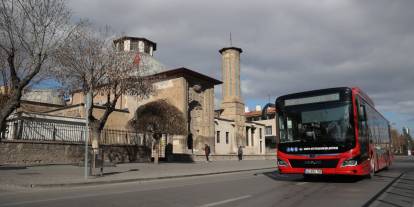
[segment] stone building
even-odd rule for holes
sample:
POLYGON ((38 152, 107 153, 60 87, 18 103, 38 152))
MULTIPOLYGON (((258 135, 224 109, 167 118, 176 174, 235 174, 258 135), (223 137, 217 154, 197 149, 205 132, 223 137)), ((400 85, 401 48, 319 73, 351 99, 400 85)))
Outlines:
POLYGON ((265 139, 265 150, 267 154, 274 154, 276 153, 276 149, 278 137, 278 133, 277 129, 276 120, 277 117, 276 108, 272 107, 267 108, 264 115, 262 109, 260 105, 257 105, 254 111, 249 111, 247 107, 245 113, 245 117, 247 121, 263 124, 265 127, 264 133, 265 139))
MULTIPOLYGON (((246 121, 244 110, 244 103, 242 97, 240 77, 240 55, 243 49, 235 47, 226 47, 220 50, 222 65, 223 82, 216 79, 184 67, 172 69, 167 69, 153 57, 157 47, 156 43, 145 38, 131 37, 126 36, 115 40, 116 47, 120 50, 127 51, 135 51, 140 57, 142 67, 147 67, 152 72, 147 75, 156 77, 157 81, 154 85, 155 91, 148 99, 142 99, 129 95, 122 95, 117 103, 115 111, 110 115, 105 128, 110 129, 121 129, 128 130, 128 123, 134 116, 135 111, 144 104, 161 99, 181 110, 187 122, 188 134, 184 135, 164 135, 162 143, 171 143, 173 147, 173 152, 179 154, 204 154, 203 147, 205 143, 209 145, 213 155, 236 155, 238 146, 243 146, 245 155, 265 155, 265 124, 254 121, 246 121), (221 109, 215 112, 214 99, 214 86, 223 83, 223 98, 221 109)), ((84 101, 84 94, 80 91, 74 91, 64 105, 53 104, 51 110, 41 112, 48 115, 78 118, 85 118, 84 101)), ((98 94, 94 98, 94 114, 97 118, 102 115, 106 98, 98 94)))
MULTIPOLYGON (((119 100, 116 106, 116 111, 111 114, 106 124, 106 128, 128 129, 128 121, 132 119, 136 110, 141 106, 150 102, 162 99, 182 111, 187 122, 189 135, 171 135, 166 137, 164 143, 169 143, 173 144, 173 153, 203 153, 201 149, 205 144, 209 144, 214 153, 214 86, 223 82, 184 67, 168 70, 161 66, 152 58, 156 47, 155 43, 144 38, 128 37, 123 37, 114 41, 117 47, 126 51, 136 51, 140 56, 142 67, 151 67, 149 76, 154 76, 157 81, 154 85, 155 92, 149 98, 142 100, 135 96, 127 95, 122 95, 119 100)), ((48 112, 50 114, 63 116, 84 117, 84 94, 80 91, 76 91, 71 94, 66 107, 48 112)), ((98 117, 104 112, 100 108, 106 101, 106 97, 98 94, 93 98, 96 105, 95 115, 98 117)))
POLYGON ((63 91, 58 90, 54 89, 32 89, 25 91, 22 96, 22 100, 32 101, 35 102, 52 104, 59 105, 63 105, 65 104, 63 94, 64 96, 63 91))

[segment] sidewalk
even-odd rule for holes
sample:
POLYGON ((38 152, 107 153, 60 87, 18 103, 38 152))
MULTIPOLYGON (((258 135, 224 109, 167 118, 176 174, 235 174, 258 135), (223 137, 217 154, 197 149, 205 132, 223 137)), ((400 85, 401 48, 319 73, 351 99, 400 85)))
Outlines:
POLYGON ((170 178, 184 177, 237 172, 260 169, 276 169, 276 164, 274 160, 245 160, 241 161, 222 161, 186 163, 160 163, 158 166, 151 163, 133 163, 119 164, 115 167, 105 167, 103 176, 90 177, 88 180, 84 179, 84 167, 69 165, 55 165, 45 166, 23 167, 0 166, 0 188, 7 189, 22 187, 48 187, 71 186, 94 184, 125 182, 139 181, 170 178))

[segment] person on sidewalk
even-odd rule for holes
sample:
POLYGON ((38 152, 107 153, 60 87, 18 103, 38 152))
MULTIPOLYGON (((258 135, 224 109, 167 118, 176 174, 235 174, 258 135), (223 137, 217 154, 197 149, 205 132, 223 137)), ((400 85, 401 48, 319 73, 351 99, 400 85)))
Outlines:
POLYGON ((241 161, 242 160, 243 152, 242 146, 239 146, 238 151, 238 160, 241 161))
POLYGON ((205 144, 204 151, 205 151, 206 161, 209 162, 210 149, 209 145, 205 144))

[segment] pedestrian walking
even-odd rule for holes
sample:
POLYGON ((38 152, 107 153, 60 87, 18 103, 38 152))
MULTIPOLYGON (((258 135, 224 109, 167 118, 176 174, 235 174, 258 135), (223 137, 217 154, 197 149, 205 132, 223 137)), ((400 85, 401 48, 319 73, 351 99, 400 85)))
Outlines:
POLYGON ((239 146, 238 151, 238 157, 239 161, 241 161, 243 156, 243 151, 242 146, 239 146))
POLYGON ((210 149, 209 145, 205 144, 204 151, 205 151, 206 161, 209 162, 210 149))

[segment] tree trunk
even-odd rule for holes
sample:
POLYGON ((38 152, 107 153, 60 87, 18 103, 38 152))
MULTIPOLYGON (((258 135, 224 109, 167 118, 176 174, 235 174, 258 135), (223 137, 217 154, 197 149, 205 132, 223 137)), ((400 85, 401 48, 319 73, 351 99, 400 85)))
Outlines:
POLYGON ((99 126, 99 122, 97 121, 92 121, 91 123, 90 121, 90 126, 91 134, 90 132, 91 137, 90 137, 92 145, 92 149, 99 149, 100 141, 100 137, 102 130, 99 126))
POLYGON ((93 128, 92 131, 92 141, 93 157, 92 161, 93 171, 96 176, 95 170, 96 170, 98 166, 97 165, 97 157, 102 156, 99 154, 103 152, 100 149, 99 143, 100 139, 101 130, 97 129, 98 128, 93 128))
POLYGON ((159 162, 159 141, 160 137, 159 134, 155 133, 154 132, 153 138, 154 136, 154 145, 153 152, 154 160, 154 164, 158 164, 159 162))
POLYGON ((12 112, 18 108, 20 103, 20 99, 22 95, 22 90, 20 89, 14 89, 10 97, 4 104, 0 110, 0 129, 2 133, 5 129, 6 125, 6 121, 8 117, 12 114, 12 112))
POLYGON ((87 126, 90 131, 90 135, 89 139, 92 144, 92 149, 99 149, 99 142, 100 136, 102 129, 100 121, 96 119, 93 115, 93 90, 91 90, 87 92, 85 102, 85 116, 87 120, 88 126, 87 126))
POLYGON ((89 90, 86 95, 85 106, 86 110, 86 114, 85 115, 87 120, 89 133, 89 139, 91 143, 92 147, 91 169, 92 174, 94 175, 95 170, 96 166, 96 158, 99 152, 99 146, 100 136, 102 129, 100 126, 100 121, 96 119, 93 115, 93 90, 89 90))
POLYGON ((93 154, 91 161, 92 161, 91 165, 93 174, 95 175, 96 174, 95 172, 97 160, 96 159, 100 152, 100 137, 102 130, 99 126, 99 121, 95 120, 95 121, 90 122, 90 137, 92 145, 92 156, 93 154))

